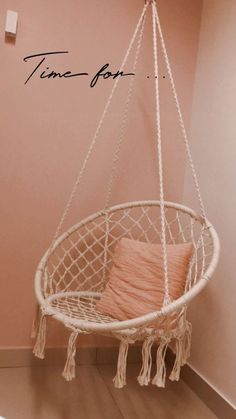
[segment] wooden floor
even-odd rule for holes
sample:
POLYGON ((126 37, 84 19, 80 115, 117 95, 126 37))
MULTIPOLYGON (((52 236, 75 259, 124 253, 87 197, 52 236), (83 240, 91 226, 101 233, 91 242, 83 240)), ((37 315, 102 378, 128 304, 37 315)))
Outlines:
POLYGON ((140 366, 128 365, 128 385, 121 390, 114 389, 112 381, 115 365, 90 366, 79 366, 77 370, 77 378, 68 383, 61 377, 61 368, 44 366, 28 368, 0 368, 0 416, 9 419, 126 419, 216 419, 216 417, 192 391, 181 380, 178 384, 168 381, 166 389, 159 389, 152 385, 148 387, 140 387, 135 380, 140 366))

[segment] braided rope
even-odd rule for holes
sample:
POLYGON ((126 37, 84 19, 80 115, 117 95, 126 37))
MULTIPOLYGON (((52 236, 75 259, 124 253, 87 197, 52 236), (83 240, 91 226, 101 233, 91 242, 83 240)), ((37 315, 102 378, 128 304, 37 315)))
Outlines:
MULTIPOLYGON (((115 177, 120 156, 121 147, 124 141, 125 134, 125 130, 127 125, 128 116, 128 112, 133 89, 134 82, 134 78, 131 78, 126 99, 122 121, 121 122, 120 131, 113 158, 112 168, 110 178, 108 183, 106 196, 105 203, 105 209, 108 208, 110 201, 115 177)), ((134 61, 132 69, 132 72, 135 73, 140 53, 141 46, 142 42, 146 18, 146 8, 142 23, 135 53, 134 61)), ((105 234, 104 255, 103 280, 105 281, 107 262, 108 243, 109 233, 109 217, 107 213, 105 216, 105 234)))
POLYGON ((162 150, 161 139, 160 109, 159 83, 158 53, 157 48, 157 35, 156 31, 155 10, 155 5, 152 1, 152 15, 153 37, 153 45, 154 63, 155 85, 156 111, 156 118, 157 140, 158 163, 159 175, 160 197, 161 230, 161 241, 163 256, 163 262, 164 284, 164 295, 163 306, 170 302, 169 288, 168 275, 167 252, 166 245, 165 217, 164 197, 163 174, 162 150))
POLYGON ((166 65, 168 74, 170 81, 173 95, 178 115, 178 118, 182 133, 186 150, 187 155, 189 162, 196 191, 200 207, 201 213, 204 219, 206 219, 206 215, 204 206, 200 190, 198 178, 196 172, 194 165, 188 138, 185 126, 183 119, 181 108, 178 97, 173 76, 164 39, 157 9, 156 3, 157 2, 153 1, 152 5, 154 12, 161 43, 161 45, 166 65))
MULTIPOLYGON (((56 232, 53 238, 52 243, 48 251, 51 252, 53 245, 58 237, 65 220, 69 212, 74 198, 78 187, 81 181, 81 179, 85 171, 87 164, 92 152, 97 140, 98 135, 102 126, 106 115, 109 108, 115 91, 119 82, 120 78, 116 78, 109 96, 104 108, 103 112, 97 127, 93 138, 91 142, 85 158, 76 180, 73 187, 61 218, 57 227, 56 232)), ((144 5, 142 12, 135 29, 120 68, 123 69, 126 63, 134 43, 140 27, 143 21, 144 16, 148 5, 144 5)))
MULTIPOLYGON (((121 120, 120 134, 118 137, 117 146, 114 155, 111 175, 109 180, 106 198, 105 205, 105 209, 109 206, 112 190, 112 188, 115 177, 117 165, 119 161, 121 147, 124 139, 125 133, 125 129, 127 124, 129 107, 131 98, 133 92, 134 78, 130 78, 129 86, 125 105, 124 110, 122 121, 121 120)), ((146 18, 146 10, 145 12, 142 23, 138 40, 136 49, 134 63, 133 62, 132 72, 135 73, 137 66, 138 60, 140 55, 140 51, 142 43, 145 24, 146 18)))

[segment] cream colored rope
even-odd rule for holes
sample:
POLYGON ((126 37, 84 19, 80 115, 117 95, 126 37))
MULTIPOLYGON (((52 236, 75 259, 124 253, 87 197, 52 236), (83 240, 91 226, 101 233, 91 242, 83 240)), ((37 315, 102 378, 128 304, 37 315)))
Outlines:
POLYGON ((164 196, 163 175, 162 148, 161 139, 160 107, 159 84, 159 71, 158 62, 157 39, 156 27, 155 14, 155 8, 156 6, 154 2, 152 2, 152 9, 153 43, 154 64, 155 84, 155 88, 156 110, 156 118, 157 140, 158 166, 159 172, 160 199, 161 228, 161 241, 163 256, 163 262, 164 284, 164 298, 163 305, 169 304, 170 300, 169 290, 168 273, 167 253, 166 244, 166 240, 165 217, 164 196))
MULTIPOLYGON (((111 173, 108 184, 105 202, 105 209, 107 209, 110 203, 112 191, 113 186, 117 170, 118 163, 119 161, 121 148, 124 141, 126 125, 127 125, 129 107, 133 89, 134 82, 134 78, 131 78, 126 99, 124 110, 117 142, 113 158, 111 173)), ((142 23, 137 43, 132 71, 135 74, 140 52, 142 42, 146 18, 146 8, 142 23)), ((105 221, 105 233, 104 256, 103 281, 105 281, 107 262, 108 243, 109 235, 109 216, 110 215, 106 214, 105 221)))
MULTIPOLYGON (((113 161, 111 174, 108 185, 105 203, 105 208, 109 207, 111 195, 117 167, 119 160, 121 147, 124 140, 125 133, 125 129, 127 124, 129 107, 133 89, 134 82, 134 78, 131 78, 129 85, 123 116, 121 123, 120 131, 120 135, 118 137, 117 145, 115 151, 113 161)), ((146 10, 145 12, 141 27, 139 36, 135 53, 134 64, 133 62, 132 72, 135 73, 137 66, 141 47, 142 43, 145 24, 146 18, 146 10)))
MULTIPOLYGON (((116 78, 109 96, 105 106, 93 138, 91 142, 85 158, 74 185, 71 193, 68 200, 61 218, 58 225, 49 251, 51 251, 52 247, 60 233, 62 227, 71 207, 74 198, 78 187, 81 181, 81 179, 85 171, 87 164, 92 152, 97 140, 98 135, 102 126, 106 115, 109 108, 115 91, 119 82, 120 78, 116 78)), ((129 45, 121 65, 120 68, 123 69, 126 63, 134 43, 140 27, 143 21, 144 16, 148 5, 145 4, 133 34, 129 45)))
POLYGON ((183 137, 187 155, 189 162, 196 191, 199 202, 201 213, 204 219, 206 219, 206 215, 204 206, 199 186, 199 182, 194 165, 188 138, 183 119, 181 108, 178 97, 173 77, 169 59, 163 35, 157 8, 156 1, 152 1, 152 5, 154 12, 161 43, 161 45, 169 77, 173 94, 174 99, 177 110, 179 122, 181 129, 183 137))

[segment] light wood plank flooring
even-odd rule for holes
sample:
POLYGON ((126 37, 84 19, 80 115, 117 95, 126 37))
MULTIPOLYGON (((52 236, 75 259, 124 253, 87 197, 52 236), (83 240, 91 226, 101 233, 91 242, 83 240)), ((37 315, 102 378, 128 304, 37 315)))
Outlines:
POLYGON ((135 378, 140 367, 135 365, 128 365, 128 386, 120 390, 114 389, 112 381, 115 365, 104 365, 90 366, 78 366, 77 371, 77 378, 68 383, 61 377, 61 367, 38 366, 22 368, 0 368, 0 416, 9 419, 129 419, 216 419, 216 417, 192 391, 181 381, 177 383, 167 382, 166 389, 159 389, 152 385, 143 388, 138 385, 135 378))

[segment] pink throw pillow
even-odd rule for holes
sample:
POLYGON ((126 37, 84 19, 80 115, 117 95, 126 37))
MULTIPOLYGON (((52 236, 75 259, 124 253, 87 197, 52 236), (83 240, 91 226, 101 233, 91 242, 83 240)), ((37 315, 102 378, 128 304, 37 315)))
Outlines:
MULTIPOLYGON (((151 244, 126 238, 122 238, 117 244, 114 252, 113 263, 110 274, 110 278, 102 295, 96 306, 98 311, 119 320, 125 320, 141 316, 161 309, 163 304, 164 294, 163 268, 162 249, 161 244, 151 244)), ((175 300, 181 296, 184 291, 186 278, 193 249, 191 243, 182 243, 184 244, 167 245, 169 288, 171 299, 175 300)))

